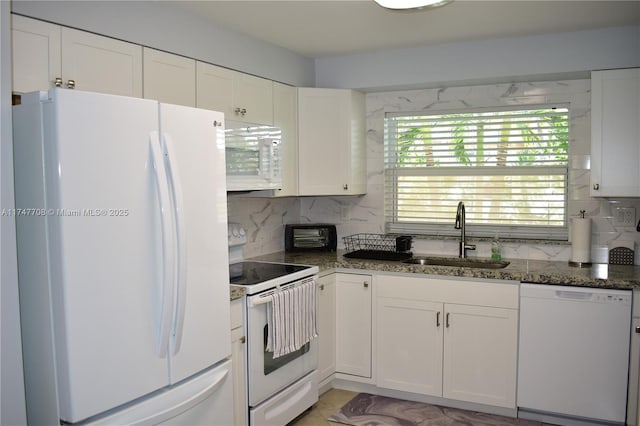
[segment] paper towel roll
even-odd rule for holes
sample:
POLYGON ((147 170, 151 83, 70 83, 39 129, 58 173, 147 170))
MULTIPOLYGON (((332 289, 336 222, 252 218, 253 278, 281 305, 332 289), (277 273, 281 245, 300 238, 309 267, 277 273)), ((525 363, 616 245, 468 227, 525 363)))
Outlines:
POLYGON ((590 254, 591 244, 591 218, 572 218, 572 229, 571 234, 572 248, 571 261, 578 263, 589 263, 591 258, 590 254))

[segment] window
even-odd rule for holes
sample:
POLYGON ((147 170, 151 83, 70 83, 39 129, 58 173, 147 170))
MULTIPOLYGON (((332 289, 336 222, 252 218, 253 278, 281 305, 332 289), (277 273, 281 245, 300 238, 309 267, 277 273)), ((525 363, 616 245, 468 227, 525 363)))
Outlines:
POLYGON ((385 121, 385 213, 388 232, 439 235, 458 235, 453 227, 458 202, 463 201, 466 207, 467 231, 469 235, 493 237, 496 233, 503 237, 561 239, 567 239, 567 180, 568 158, 568 107, 559 105, 529 106, 525 109, 500 108, 448 113, 419 113, 387 114, 385 121))

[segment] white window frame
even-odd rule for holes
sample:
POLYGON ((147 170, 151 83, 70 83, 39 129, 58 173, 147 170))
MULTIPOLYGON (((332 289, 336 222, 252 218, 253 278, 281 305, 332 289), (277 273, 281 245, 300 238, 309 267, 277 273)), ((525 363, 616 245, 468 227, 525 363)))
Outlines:
MULTIPOLYGON (((457 236, 461 231, 454 229, 457 202, 452 203, 451 208, 450 220, 429 223, 397 221, 397 184, 399 176, 468 176, 480 174, 489 176, 502 174, 517 175, 546 173, 564 179, 564 217, 563 224, 558 226, 512 225, 491 225, 467 223, 466 230, 468 236, 491 238, 498 234, 501 238, 560 240, 566 241, 568 237, 568 163, 562 166, 536 167, 517 166, 497 167, 463 167, 459 166, 449 167, 400 168, 394 167, 395 145, 391 146, 389 139, 390 128, 389 119, 400 117, 407 117, 473 113, 480 112, 547 109, 555 107, 566 108, 568 120, 571 114, 569 104, 522 105, 506 107, 502 106, 450 111, 441 110, 425 112, 413 112, 387 113, 385 119, 385 163, 384 167, 385 179, 385 221, 386 231, 390 233, 442 236, 457 236)), ((467 219, 473 212, 473 206, 462 196, 460 200, 467 204, 467 219)))

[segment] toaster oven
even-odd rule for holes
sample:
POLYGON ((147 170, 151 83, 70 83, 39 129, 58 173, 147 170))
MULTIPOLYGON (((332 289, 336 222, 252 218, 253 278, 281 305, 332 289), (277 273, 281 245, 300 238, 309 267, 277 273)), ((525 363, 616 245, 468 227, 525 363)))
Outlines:
POLYGON ((300 251, 335 251, 337 246, 337 239, 336 226, 333 224, 285 224, 285 251, 291 252, 300 251))

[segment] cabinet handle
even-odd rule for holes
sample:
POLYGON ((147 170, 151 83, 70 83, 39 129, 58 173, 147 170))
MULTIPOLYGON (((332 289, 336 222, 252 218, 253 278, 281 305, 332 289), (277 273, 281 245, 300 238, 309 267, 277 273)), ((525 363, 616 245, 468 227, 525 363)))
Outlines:
POLYGON ((369 284, 366 280, 365 282, 364 280, 363 285, 365 288, 368 288, 369 284))
POLYGON ((245 115, 247 111, 246 108, 239 108, 239 107, 235 109, 235 113, 243 116, 245 115))
POLYGON ((348 184, 344 184, 343 187, 344 190, 348 190, 348 184))
POLYGON ((73 80, 68 80, 67 83, 67 88, 71 89, 75 89, 75 81, 73 80))
POLYGON ((593 187, 593 189, 597 191, 598 189, 599 191, 599 184, 594 184, 593 187))
POLYGON ((59 77, 56 77, 54 81, 55 88, 56 87, 62 87, 63 85, 63 79, 59 77))
POLYGON ((223 126, 223 122, 221 121, 214 120, 213 125, 215 127, 221 127, 223 126))
POLYGON ((635 333, 640 333, 640 326, 636 326, 635 329, 635 333))
POLYGON ((440 327, 441 323, 440 325, 440 313, 438 310, 436 317, 436 326, 439 327, 440 327))
POLYGON ((325 284, 321 284, 319 287, 320 290, 323 291, 325 286, 323 285, 325 284))
POLYGON ((446 319, 445 320, 446 324, 445 325, 447 329, 448 327, 449 329, 450 325, 449 321, 450 313, 447 313, 446 315, 446 319))
POLYGON ((243 344, 247 343, 246 342, 246 336, 242 336, 240 339, 240 343, 243 344))

